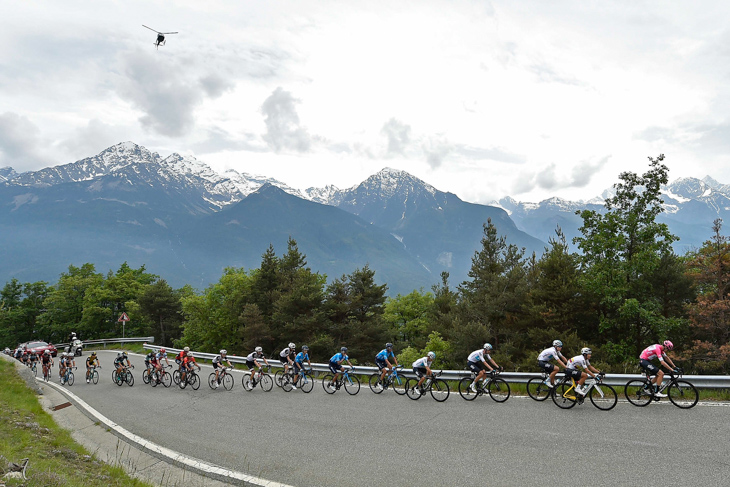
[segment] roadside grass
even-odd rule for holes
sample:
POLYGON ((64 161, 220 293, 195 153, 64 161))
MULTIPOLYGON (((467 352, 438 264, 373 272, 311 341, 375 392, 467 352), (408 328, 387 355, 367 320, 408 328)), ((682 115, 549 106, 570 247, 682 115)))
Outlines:
POLYGON ((6 486, 45 487, 63 486, 74 487, 86 487, 94 485, 151 487, 152 485, 128 476, 121 467, 111 466, 98 460, 72 439, 69 432, 59 427, 50 415, 43 410, 35 395, 15 371, 12 362, 0 361, 0 451, 4 459, 0 457, 0 470, 7 467, 6 460, 18 463, 25 458, 29 459, 26 474, 29 480, 5 479, 6 486))

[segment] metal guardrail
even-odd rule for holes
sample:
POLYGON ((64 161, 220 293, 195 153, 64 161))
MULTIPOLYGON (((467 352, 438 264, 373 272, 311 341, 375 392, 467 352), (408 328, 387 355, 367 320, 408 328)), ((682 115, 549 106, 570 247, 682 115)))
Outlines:
MULTIPOLYGON (((103 345, 121 343, 143 343, 154 342, 154 336, 150 336, 148 337, 140 337, 118 338, 107 339, 89 340, 81 340, 84 347, 91 345, 103 345)), ((59 343, 54 345, 58 348, 63 348, 71 345, 68 343, 59 343)))
MULTIPOLYGON (((699 388, 719 389, 730 388, 730 376, 700 375, 686 375, 682 377, 699 388)), ((645 378, 644 374, 606 374, 603 382, 612 386, 623 386, 631 380, 645 378)), ((525 372, 504 372, 500 376, 509 382, 516 383, 526 383, 532 378, 541 376, 540 372, 529 373, 525 372)), ((449 381, 458 381, 465 377, 470 377, 472 373, 468 370, 443 370, 440 378, 449 381)), ((355 375, 370 375, 378 371, 378 367, 362 366, 355 366, 355 375)), ((320 373, 330 372, 328 364, 312 363, 313 371, 320 373)), ((209 360, 215 358, 217 354, 212 354, 193 351, 193 357, 209 360)), ((228 360, 232 363, 245 363, 245 357, 227 355, 228 360)), ((404 367, 402 374, 408 377, 416 377, 409 367, 404 367)), ((158 350, 163 347, 146 343, 142 347, 148 350, 158 350)), ((277 368, 283 367, 277 359, 268 359, 271 366, 277 368)), ((177 354, 182 350, 164 347, 166 351, 177 354)))

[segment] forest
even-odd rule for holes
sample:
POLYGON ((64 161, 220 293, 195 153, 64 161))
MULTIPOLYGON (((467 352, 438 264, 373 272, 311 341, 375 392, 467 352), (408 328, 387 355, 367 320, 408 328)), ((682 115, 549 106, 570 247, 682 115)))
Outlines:
POLYGON ((650 159, 646 173, 621 172, 614 196, 606 201, 603 212, 582 210, 581 236, 573 242, 580 251, 572 253, 559 226, 541 256, 530 254, 500 238, 491 220, 484 223, 480 248, 473 255, 468 281, 451 283, 446 272, 430 290, 418 289, 405 296, 387 297, 387 284, 376 284, 375 271, 366 266, 333 279, 312 270, 292 237, 285 252, 278 256, 273 246, 264 249, 258 269, 226 268, 218 281, 200 292, 188 285, 174 290, 164 278, 124 263, 116 271, 98 272, 92 263, 69 267, 53 285, 46 282, 22 283, 12 278, 0 291, 0 346, 14 347, 33 338, 59 344, 74 330, 83 340, 123 335, 118 318, 125 311, 130 318, 125 331, 126 336, 154 336, 158 345, 183 347, 208 353, 224 348, 232 355, 245 355, 260 345, 270 357, 290 342, 309 345, 312 362, 325 362, 344 345, 354 363, 373 364, 375 354, 391 341, 401 362, 407 365, 430 350, 437 354, 435 368, 464 369, 467 355, 487 341, 494 346, 494 359, 510 371, 535 371, 537 354, 555 339, 563 340, 565 356, 577 355, 584 345, 593 348, 593 365, 612 373, 638 373, 638 354, 647 346, 669 338, 676 345, 672 357, 690 374, 728 374, 730 370, 730 241, 722 233, 722 220, 716 219, 703 246, 679 257, 671 247, 676 238, 657 218, 663 211, 660 188, 669 181, 662 155, 650 159))

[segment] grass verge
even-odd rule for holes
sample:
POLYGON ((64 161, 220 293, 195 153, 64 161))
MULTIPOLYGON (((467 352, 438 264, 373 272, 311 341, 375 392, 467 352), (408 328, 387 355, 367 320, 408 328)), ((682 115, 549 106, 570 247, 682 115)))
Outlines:
POLYGON ((27 457, 29 461, 26 473, 28 480, 6 479, 6 486, 45 487, 63 486, 74 487, 86 487, 94 485, 151 487, 151 485, 128 476, 121 467, 110 466, 96 459, 72 439, 69 432, 59 427, 50 415, 43 410, 35 395, 15 371, 13 363, 0 360, 0 451, 5 458, 0 458, 0 470, 7 467, 5 459, 17 463, 27 457))

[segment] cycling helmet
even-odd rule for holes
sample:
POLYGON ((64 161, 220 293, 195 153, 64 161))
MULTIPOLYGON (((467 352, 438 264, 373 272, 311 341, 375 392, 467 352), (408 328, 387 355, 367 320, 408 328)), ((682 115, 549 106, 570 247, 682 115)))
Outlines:
POLYGON ((310 348, 306 345, 305 345, 303 346, 302 347, 302 351, 308 351, 309 349, 310 348))
MULTIPOLYGON (((91 354, 92 357, 95 357, 96 356, 96 352, 94 350, 91 354)), ((51 353, 48 351, 46 351, 46 353, 51 353)))
POLYGON ((492 350, 493 348, 491 344, 489 343, 485 343, 483 347, 486 350, 492 350))
POLYGON ((388 349, 393 348, 393 344, 389 342, 385 344, 386 349, 388 349))
MULTIPOLYGON (((118 352, 117 357, 120 358, 123 356, 122 352, 118 352)), ((64 356, 65 356, 65 352, 61 355, 64 356)))
POLYGON ((187 354, 188 357, 193 357, 193 353, 190 351, 188 351, 187 354))
POLYGON ((663 342, 663 346, 668 350, 672 351, 674 346, 673 344, 670 340, 666 340, 663 342))
POLYGON ((220 351, 220 355, 225 355, 227 354, 227 350, 225 349, 221 349, 220 351))
POLYGON ((183 349, 186 353, 190 351, 190 348, 186 346, 187 347, 183 347, 185 348, 183 349))
POLYGON ((292 341, 290 344, 289 342, 288 348, 293 349, 295 348, 295 345, 292 341))
POLYGON ((159 351, 161 353, 166 354, 166 349, 164 348, 160 348, 159 351))
POLYGON ((122 352, 123 356, 126 358, 128 355, 126 351, 122 352))
POLYGON ((341 352, 347 352, 348 348, 347 350, 347 347, 341 347, 341 352))
POLYGON ((436 355, 433 351, 429 351, 427 355, 431 360, 434 360, 436 356, 436 355))
POLYGON ((554 340, 552 344, 555 347, 562 347, 563 345, 562 341, 558 340, 554 340))
MULTIPOLYGON (((50 350, 46 350, 45 349, 44 354, 49 355, 50 355, 50 350)), ((93 356, 96 353, 92 353, 93 356)))
POLYGON ((260 353, 264 352, 263 351, 262 347, 259 346, 255 348, 255 352, 260 353))
POLYGON ((590 354, 592 354, 592 350, 590 348, 586 347, 585 347, 581 349, 581 354, 585 355, 590 354))

